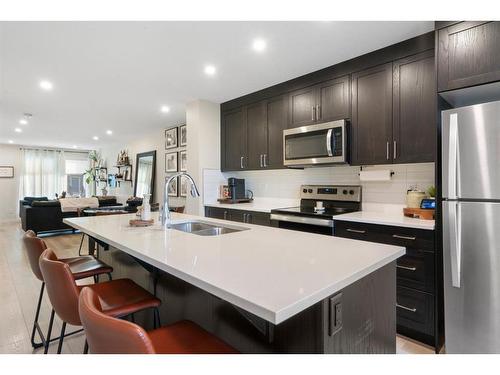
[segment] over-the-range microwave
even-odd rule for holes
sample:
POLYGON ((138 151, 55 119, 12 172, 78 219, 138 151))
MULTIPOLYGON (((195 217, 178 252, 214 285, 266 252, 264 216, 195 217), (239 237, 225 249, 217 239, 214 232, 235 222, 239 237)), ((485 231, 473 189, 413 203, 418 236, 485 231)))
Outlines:
POLYGON ((289 129, 283 131, 283 141, 284 165, 290 167, 304 167, 325 164, 348 163, 348 128, 346 120, 335 121, 289 129))

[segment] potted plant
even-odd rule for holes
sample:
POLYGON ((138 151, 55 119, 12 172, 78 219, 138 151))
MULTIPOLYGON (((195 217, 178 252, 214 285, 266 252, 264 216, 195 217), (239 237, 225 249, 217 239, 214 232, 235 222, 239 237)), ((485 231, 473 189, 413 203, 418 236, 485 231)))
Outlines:
POLYGON ((91 195, 96 195, 96 184, 95 184, 99 177, 99 172, 101 168, 103 161, 99 152, 94 150, 89 153, 89 163, 90 167, 86 170, 84 174, 85 182, 90 186, 91 190, 91 195))

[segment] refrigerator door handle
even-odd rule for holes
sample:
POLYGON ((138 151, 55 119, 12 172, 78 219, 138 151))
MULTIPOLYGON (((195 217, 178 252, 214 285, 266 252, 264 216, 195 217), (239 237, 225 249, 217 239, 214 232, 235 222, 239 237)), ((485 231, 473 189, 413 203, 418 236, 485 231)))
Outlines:
POLYGON ((448 216, 449 228, 450 259, 451 265, 451 270, 452 286, 457 288, 461 287, 461 216, 461 208, 459 202, 449 202, 448 216))
POLYGON ((459 114, 455 113, 450 114, 449 134, 448 157, 448 192, 445 192, 447 198, 452 199, 456 199, 457 197, 458 190, 457 188, 459 176, 459 163, 458 154, 459 150, 458 129, 458 115, 459 114))

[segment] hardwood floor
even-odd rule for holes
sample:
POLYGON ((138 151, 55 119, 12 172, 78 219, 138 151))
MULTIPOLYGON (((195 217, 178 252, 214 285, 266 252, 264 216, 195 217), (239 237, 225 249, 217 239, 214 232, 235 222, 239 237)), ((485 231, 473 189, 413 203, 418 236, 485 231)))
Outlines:
MULTIPOLYGON (((0 306, 0 354, 32 353, 39 354, 43 353, 43 348, 32 350, 30 338, 37 300, 40 289, 40 283, 33 275, 23 248, 22 239, 23 232, 18 222, 2 222, 0 226, 0 298, 2 302, 0 306)), ((58 257, 69 257, 77 255, 82 234, 62 234, 44 237, 49 247, 55 251, 58 257)), ((434 354, 433 349, 397 335, 397 354, 434 354)), ((83 332, 64 339, 63 353, 82 353, 85 339, 83 332)), ((39 320, 42 330, 46 332, 50 315, 51 305, 45 293, 39 320)), ((61 321, 56 317, 53 330, 53 337, 58 336, 61 328, 61 321)), ((50 345, 49 353, 55 353, 57 348, 57 341, 50 345)), ((67 332, 79 329, 79 327, 68 327, 67 332)), ((82 280, 81 283, 91 283, 92 279, 82 280)), ((86 252, 87 241, 84 241, 84 252, 86 252)))

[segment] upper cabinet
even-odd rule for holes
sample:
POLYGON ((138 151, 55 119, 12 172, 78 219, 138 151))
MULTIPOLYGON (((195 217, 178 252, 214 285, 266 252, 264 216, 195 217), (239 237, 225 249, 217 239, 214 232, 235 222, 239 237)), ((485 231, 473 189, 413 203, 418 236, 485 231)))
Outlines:
POLYGON ((467 87, 496 81, 500 81, 500 22, 463 22, 438 30, 438 92, 467 87))
POLYGON ((394 163, 431 162, 435 160, 436 146, 436 102, 434 50, 430 50, 425 52, 395 61, 393 65, 393 134, 392 155, 394 163))
POLYGON ((221 170, 240 170, 245 169, 248 162, 247 157, 247 151, 246 146, 247 142, 246 127, 246 112, 245 108, 237 108, 237 109, 222 113, 221 124, 221 144, 223 145, 221 148, 221 170))
POLYGON ((347 75, 334 79, 330 80, 302 89, 291 92, 289 96, 289 119, 288 128, 293 128, 320 122, 326 122, 350 117, 349 82, 349 76, 347 75))
POLYGON ((392 162, 392 73, 392 63, 387 63, 352 74, 352 115, 351 164, 357 165, 366 164, 382 164, 392 162))

